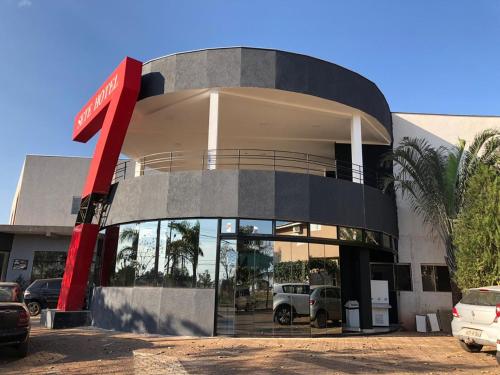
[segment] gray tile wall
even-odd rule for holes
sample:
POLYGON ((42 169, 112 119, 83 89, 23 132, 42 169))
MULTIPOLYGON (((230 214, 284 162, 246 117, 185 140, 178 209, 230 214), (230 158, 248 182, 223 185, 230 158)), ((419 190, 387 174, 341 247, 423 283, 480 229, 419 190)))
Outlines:
POLYGON ((105 329, 143 333, 154 333, 167 335, 210 336, 214 334, 215 289, 202 289, 147 287, 96 287, 94 291, 91 306, 93 325, 105 329))
POLYGON ((394 200, 377 189, 347 181, 295 173, 267 171, 237 170, 177 172, 138 177, 118 183, 110 207, 106 225, 110 225, 134 221, 164 218, 215 217, 239 217, 261 219, 274 219, 332 224, 358 227, 381 231, 397 236, 397 220, 394 200))

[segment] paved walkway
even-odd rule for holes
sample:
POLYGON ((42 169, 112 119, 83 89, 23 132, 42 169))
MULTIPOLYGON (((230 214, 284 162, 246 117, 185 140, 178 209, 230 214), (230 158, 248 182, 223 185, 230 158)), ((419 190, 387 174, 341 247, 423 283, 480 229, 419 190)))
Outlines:
POLYGON ((496 364, 493 350, 474 354, 464 352, 452 337, 441 335, 427 335, 401 332, 387 335, 363 337, 296 339, 209 338, 167 337, 117 333, 91 329, 49 330, 33 326, 30 353, 26 359, 16 359, 10 349, 0 348, 0 374, 146 374, 150 375, 159 374, 295 374, 434 374, 453 373, 476 374, 500 374, 500 368, 496 364))

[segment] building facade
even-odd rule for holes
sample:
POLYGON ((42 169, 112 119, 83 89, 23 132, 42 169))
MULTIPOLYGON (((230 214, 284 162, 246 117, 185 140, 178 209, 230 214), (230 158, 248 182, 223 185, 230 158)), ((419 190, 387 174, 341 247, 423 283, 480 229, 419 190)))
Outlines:
MULTIPOLYGON (((405 136, 424 137, 435 146, 455 144, 459 137, 469 140, 483 129, 500 127, 500 118, 392 113, 382 92, 368 78, 329 62, 289 52, 249 48, 223 48, 175 54, 144 63, 141 90, 121 153, 131 160, 119 161, 106 207, 99 218, 102 229, 91 277, 93 324, 102 328, 177 335, 312 336, 357 331, 370 332, 402 326, 413 330, 415 314, 451 310, 451 294, 443 246, 409 209, 399 194, 383 187, 383 177, 392 174, 392 166, 382 163, 384 155, 405 136)), ((63 212, 67 208, 34 198, 41 190, 29 192, 24 204, 22 183, 16 195, 10 226, 29 225, 63 225, 70 227, 76 218, 63 212), (41 221, 31 218, 35 207, 41 221)), ((70 182, 56 181, 65 193, 48 190, 40 197, 79 196, 89 161, 67 173, 76 177, 70 182)), ((14 253, 11 249, 6 278, 13 279, 14 253)), ((36 172, 46 176, 47 165, 38 165, 36 172)))
POLYGON ((85 158, 29 155, 25 159, 13 200, 9 224, 0 225, 0 280, 17 281, 24 286, 36 279, 62 276, 73 226, 80 203, 80 194, 91 159, 85 158))

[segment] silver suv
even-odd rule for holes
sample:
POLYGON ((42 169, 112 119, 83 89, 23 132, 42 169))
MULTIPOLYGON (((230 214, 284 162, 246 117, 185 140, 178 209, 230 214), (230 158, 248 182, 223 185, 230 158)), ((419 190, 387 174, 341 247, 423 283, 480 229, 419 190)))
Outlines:
POLYGON ((309 316, 309 298, 310 288, 308 284, 302 283, 285 283, 281 284, 274 284, 273 289, 273 301, 274 321, 281 325, 290 325, 296 317, 303 316, 309 316))
POLYGON ((316 328, 326 328, 329 320, 334 324, 340 324, 342 319, 342 308, 340 288, 331 286, 315 286, 312 290, 310 297, 310 318, 316 328))
POLYGON ((458 339, 463 349, 469 352, 479 352, 483 346, 496 346, 497 352, 497 360, 500 365, 500 286, 469 289, 464 295, 462 299, 453 309, 452 332, 454 337, 458 339))
POLYGON ((298 317, 310 317, 310 321, 318 328, 326 328, 328 321, 332 321, 334 324, 341 321, 342 315, 340 288, 326 285, 310 287, 307 283, 284 283, 274 285, 273 301, 274 321, 281 325, 288 325, 292 324, 293 320, 298 317))

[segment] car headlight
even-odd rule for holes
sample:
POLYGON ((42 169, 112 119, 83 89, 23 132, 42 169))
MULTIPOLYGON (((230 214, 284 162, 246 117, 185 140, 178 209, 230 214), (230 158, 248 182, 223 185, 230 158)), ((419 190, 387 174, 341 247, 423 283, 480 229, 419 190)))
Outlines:
POLYGON ((31 293, 27 291, 24 292, 24 297, 30 296, 31 293))

